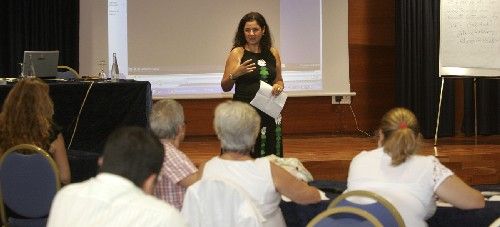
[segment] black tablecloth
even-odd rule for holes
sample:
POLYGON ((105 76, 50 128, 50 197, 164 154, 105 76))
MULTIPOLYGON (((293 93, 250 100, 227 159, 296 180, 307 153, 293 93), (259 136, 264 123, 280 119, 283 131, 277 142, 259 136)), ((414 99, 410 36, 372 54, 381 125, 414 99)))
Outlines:
MULTIPOLYGON (((117 83, 103 82, 81 82, 77 81, 73 82, 47 81, 50 87, 50 95, 54 103, 55 110, 54 119, 63 129, 62 133, 67 145, 69 145, 75 126, 77 127, 71 145, 68 150, 72 149, 97 153, 101 153, 103 145, 107 137, 114 129, 124 126, 137 126, 146 127, 148 124, 148 117, 152 102, 151 87, 150 82, 128 81, 123 80, 117 83), (86 99, 77 126, 77 118, 80 108, 92 83, 92 86, 86 99)), ((0 104, 2 104, 13 84, 0 85, 0 104)))
POLYGON ((438 207, 434 216, 430 218, 427 222, 431 227, 436 226, 434 227, 449 226, 449 227, 456 226, 482 226, 487 227, 498 218, 500 217, 500 201, 487 201, 485 208, 481 209, 471 210, 461 210, 457 208, 451 207, 438 207))
MULTIPOLYGON (((97 173, 97 160, 102 152, 105 141, 108 135, 117 128, 125 126, 133 126, 148 127, 148 116, 151 109, 152 101, 151 86, 149 82, 129 81, 122 80, 116 83, 104 82, 91 82, 75 81, 71 82, 47 81, 50 88, 50 95, 54 103, 54 121, 63 128, 62 133, 68 149, 68 156, 72 178, 72 182, 79 182, 93 176, 97 173), (80 116, 78 116, 83 103, 83 107, 80 116)), ((0 85, 0 105, 3 103, 13 84, 0 85)))
MULTIPOLYGON (((500 216, 500 202, 496 201, 487 201, 485 209, 469 210, 462 210, 452 207, 439 207, 433 217, 426 221, 431 227, 472 226, 488 226, 500 216)), ((327 208, 331 200, 326 201, 321 201, 320 203, 308 205, 300 205, 293 202, 281 202, 280 207, 288 227, 299 227, 306 226, 309 221, 327 208)), ((313 181, 310 184, 324 190, 329 198, 333 200, 337 196, 345 189, 345 183, 341 182, 327 181, 313 181)), ((490 186, 478 186, 476 188, 482 191, 500 191, 500 187, 497 185, 492 185, 490 186)))

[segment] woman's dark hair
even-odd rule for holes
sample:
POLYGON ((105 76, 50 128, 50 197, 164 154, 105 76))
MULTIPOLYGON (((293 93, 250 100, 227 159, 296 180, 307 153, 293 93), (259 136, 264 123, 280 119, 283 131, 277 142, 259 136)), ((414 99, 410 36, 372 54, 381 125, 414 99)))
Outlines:
POLYGON ((244 29, 246 22, 256 21, 261 28, 265 30, 263 35, 260 41, 260 50, 268 50, 272 47, 272 43, 271 32, 269 27, 264 17, 260 13, 256 12, 250 12, 243 16, 239 23, 234 39, 232 49, 239 47, 243 47, 247 43, 245 38, 244 29))

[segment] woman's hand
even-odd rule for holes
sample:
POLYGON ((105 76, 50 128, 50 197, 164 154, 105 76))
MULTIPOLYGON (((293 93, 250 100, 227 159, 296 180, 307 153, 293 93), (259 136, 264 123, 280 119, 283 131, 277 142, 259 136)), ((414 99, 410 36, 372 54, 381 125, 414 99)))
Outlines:
POLYGON ((236 80, 239 76, 252 72, 256 69, 255 63, 252 63, 252 59, 249 59, 240 64, 233 72, 232 76, 231 77, 232 80, 236 80))
POLYGON ((283 90, 283 86, 282 86, 279 84, 274 84, 272 88, 272 94, 276 96, 278 96, 283 90))
POLYGON ((234 85, 235 85, 235 81, 238 77, 250 72, 256 69, 255 63, 252 63, 251 59, 240 63, 244 53, 244 49, 241 47, 232 49, 226 61, 226 63, 223 76, 221 80, 221 87, 224 92, 231 91, 234 85))

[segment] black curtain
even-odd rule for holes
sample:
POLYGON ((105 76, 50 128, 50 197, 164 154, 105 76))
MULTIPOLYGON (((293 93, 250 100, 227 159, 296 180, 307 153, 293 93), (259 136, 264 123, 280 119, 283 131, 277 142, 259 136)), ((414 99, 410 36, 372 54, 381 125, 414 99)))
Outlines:
MULTIPOLYGON (((496 79, 478 78, 476 84, 477 120, 478 134, 483 135, 489 135, 500 134, 500 78, 496 79)), ((464 96, 465 97, 464 104, 465 109, 464 112, 464 119, 462 127, 463 132, 467 135, 474 135, 475 131, 474 106, 474 86, 473 79, 467 79, 464 83, 464 89, 465 87, 464 96)))
POLYGON ((17 77, 20 72, 20 68, 19 63, 22 62, 23 54, 25 50, 60 50, 59 65, 66 65, 78 70, 78 63, 79 55, 78 51, 79 43, 79 0, 0 0, 0 75, 6 77, 17 77))
MULTIPOLYGON (((439 99, 439 91, 441 84, 438 68, 439 62, 439 8, 440 2, 435 0, 396 0, 396 66, 396 103, 414 111, 420 123, 422 135, 426 138, 434 137, 439 99)), ((498 80, 491 80, 481 79, 478 83, 478 133, 487 135, 494 134, 499 134, 500 124, 500 88, 498 80)), ((453 136, 455 130, 454 79, 445 79, 439 130, 439 136, 453 136)), ((472 89, 472 84, 469 79, 465 79, 464 102, 464 117, 462 129, 466 134, 474 134, 474 111, 472 89)))

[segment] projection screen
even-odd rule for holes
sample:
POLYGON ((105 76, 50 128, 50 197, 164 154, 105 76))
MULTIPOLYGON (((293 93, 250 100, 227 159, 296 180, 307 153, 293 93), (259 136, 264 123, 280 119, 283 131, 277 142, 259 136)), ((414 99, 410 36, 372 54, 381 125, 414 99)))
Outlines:
POLYGON ((347 30, 347 0, 257 0, 253 1, 231 0, 196 1, 190 0, 146 0, 142 1, 110 0, 106 1, 90 0, 80 2, 80 71, 82 75, 96 75, 100 70, 99 61, 103 60, 107 61, 104 71, 109 72, 112 53, 117 53, 120 71, 126 78, 151 81, 154 98, 170 97, 175 98, 209 98, 228 97, 232 93, 223 93, 220 84, 226 58, 232 46, 232 41, 239 21, 243 15, 251 11, 257 11, 265 16, 271 30, 274 46, 280 50, 285 90, 290 96, 316 96, 355 95, 350 91, 347 30))

